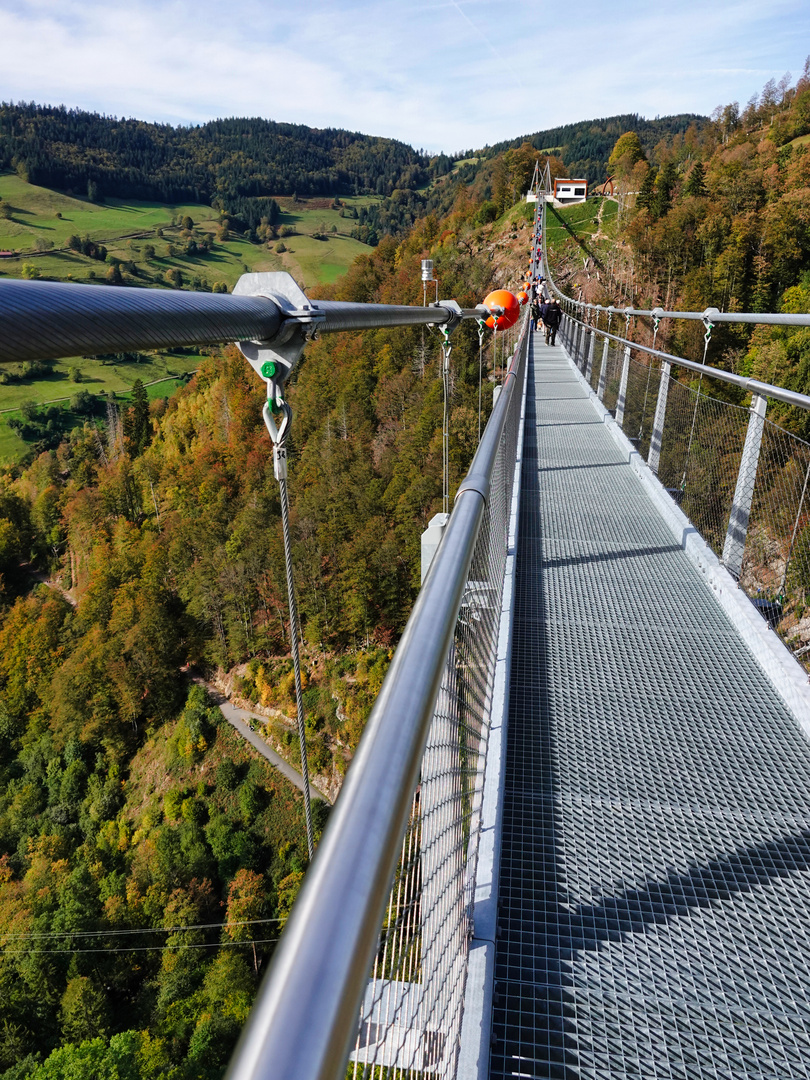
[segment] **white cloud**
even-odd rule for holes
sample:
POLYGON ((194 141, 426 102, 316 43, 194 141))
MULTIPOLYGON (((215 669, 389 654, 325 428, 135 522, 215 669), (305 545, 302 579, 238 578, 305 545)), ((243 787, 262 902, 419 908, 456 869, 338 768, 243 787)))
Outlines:
POLYGON ((803 0, 776 0, 767 6, 745 0, 708 5, 689 0, 665 10, 638 1, 618 8, 585 0, 564 17, 548 0, 527 0, 520 6, 484 0, 335 0, 312 0, 295 8, 278 0, 237 0, 229 6, 210 0, 131 0, 127 5, 91 0, 0 0, 1 98, 73 105, 108 113, 176 123, 196 123, 222 115, 255 115, 318 126, 335 126, 395 137, 432 150, 475 147, 563 123, 630 111, 649 116, 688 111, 705 113, 731 100, 746 101, 769 78, 790 69, 797 75, 805 62, 799 42, 810 41, 810 12, 803 0))

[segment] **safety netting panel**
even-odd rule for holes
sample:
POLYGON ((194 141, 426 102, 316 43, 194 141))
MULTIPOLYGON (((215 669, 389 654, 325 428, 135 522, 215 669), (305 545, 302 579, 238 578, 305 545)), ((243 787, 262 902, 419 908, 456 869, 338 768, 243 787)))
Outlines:
POLYGON ((748 409, 708 396, 705 379, 703 391, 670 375, 663 430, 658 477, 717 555, 722 555, 749 417, 748 409))
POLYGON ((419 1077, 452 1078, 456 1076, 461 1031, 484 774, 507 550, 508 533, 526 357, 525 343, 518 350, 517 382, 491 475, 491 489, 464 591, 454 638, 430 732, 375 963, 362 1008, 357 1041, 350 1060, 348 1076, 370 1080, 419 1077))

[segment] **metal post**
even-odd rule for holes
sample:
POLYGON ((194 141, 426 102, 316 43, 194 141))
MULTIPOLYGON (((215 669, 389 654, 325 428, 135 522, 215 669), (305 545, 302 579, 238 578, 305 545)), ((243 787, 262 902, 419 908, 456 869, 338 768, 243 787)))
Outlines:
POLYGON ((604 398, 606 389, 606 380, 609 344, 608 338, 604 338, 599 379, 598 383, 597 394, 600 401, 604 402, 604 398))
POLYGON ((580 341, 583 328, 581 324, 578 322, 575 324, 574 333, 573 358, 578 368, 581 368, 580 357, 580 341))
POLYGON ((756 394, 752 399, 747 432, 741 459, 722 557, 726 568, 736 579, 740 577, 749 520, 755 485, 767 403, 767 398, 756 394))
POLYGON ((664 361, 661 368, 659 390, 647 463, 654 475, 658 474, 667 400, 671 366, 668 362, 664 361))
POLYGON ((629 370, 630 354, 630 347, 628 344, 624 349, 623 361, 619 392, 617 402, 615 417, 617 424, 621 427, 623 426, 624 412, 626 400, 626 394, 629 370))
POLYGON ((595 333, 593 329, 588 330, 589 343, 587 353, 587 359, 586 364, 585 377, 588 383, 591 383, 595 345, 595 333))
POLYGON ((443 338, 442 344, 443 360, 442 372, 443 388, 443 484, 442 509, 445 514, 449 514, 449 431, 450 391, 450 355, 452 348, 449 339, 449 332, 446 328, 442 328, 443 338))
POLYGON ((428 528, 421 534, 421 584, 424 582, 442 538, 446 526, 450 515, 446 513, 435 514, 428 524, 428 528))

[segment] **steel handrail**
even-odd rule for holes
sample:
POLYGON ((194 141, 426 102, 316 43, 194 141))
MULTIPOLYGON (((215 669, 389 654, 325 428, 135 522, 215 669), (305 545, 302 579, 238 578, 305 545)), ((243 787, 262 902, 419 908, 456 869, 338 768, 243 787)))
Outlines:
POLYGON ((587 332, 597 334, 622 345, 658 358, 670 364, 677 365, 706 376, 737 386, 745 392, 777 400, 810 411, 810 396, 713 367, 640 344, 585 323, 571 315, 566 315, 571 321, 585 327, 587 332))
MULTIPOLYGON (((587 304, 566 296, 558 287, 552 278, 547 255, 545 221, 545 204, 542 206, 542 263, 549 286, 563 300, 581 309, 628 316, 640 315, 656 318, 677 318, 698 320, 706 324, 741 322, 777 325, 810 326, 810 314, 783 314, 721 313, 715 308, 707 308, 703 313, 666 311, 661 308, 647 310, 587 304)), ((572 321, 584 326, 588 332, 595 332, 603 337, 665 361, 736 386, 745 392, 780 401, 810 411, 810 396, 680 357, 627 339, 567 314, 572 321)))
POLYGON ((366 988, 423 754, 484 511, 497 452, 518 384, 517 373, 528 345, 527 318, 509 372, 465 481, 461 485, 445 532, 372 711, 340 795, 226 1075, 229 1080, 267 1080, 271 1077, 294 1077, 298 1080, 342 1080, 366 988))
POLYGON ((676 319, 709 322, 714 325, 721 323, 737 323, 794 326, 801 327, 810 325, 810 314, 796 313, 725 313, 716 308, 710 307, 701 312, 670 311, 659 307, 652 309, 637 309, 629 306, 621 307, 587 303, 564 295, 549 277, 551 285, 557 294, 573 305, 592 312, 635 317, 642 316, 660 319, 676 319))

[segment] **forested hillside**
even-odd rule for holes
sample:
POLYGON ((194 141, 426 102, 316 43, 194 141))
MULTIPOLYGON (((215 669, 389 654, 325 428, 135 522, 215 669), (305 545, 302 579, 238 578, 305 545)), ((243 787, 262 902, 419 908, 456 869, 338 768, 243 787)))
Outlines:
POLYGON ((628 114, 565 125, 540 131, 517 139, 495 144, 484 152, 486 157, 494 157, 528 142, 537 151, 558 156, 565 166, 565 175, 586 178, 592 183, 603 182, 608 176, 607 166, 613 146, 620 135, 629 130, 636 131, 645 150, 651 154, 659 144, 667 145, 675 135, 683 134, 692 127, 697 133, 708 123, 707 118, 696 114, 682 114, 647 120, 635 114, 628 114))
POLYGON ((396 188, 413 188, 428 182, 428 159, 401 142, 333 129, 320 130, 256 118, 215 120, 198 127, 178 128, 129 119, 114 119, 76 109, 5 103, 0 106, 0 169, 14 169, 33 183, 98 200, 108 197, 217 204, 222 208, 244 216, 252 200, 279 195, 329 195, 375 193, 388 196, 396 188))
MULTIPOLYGON (((108 1077, 130 1080, 218 1080, 307 867, 300 797, 224 721, 196 678, 228 677, 237 694, 269 718, 274 735, 292 761, 297 755, 277 486, 261 411, 263 387, 234 349, 202 359, 197 375, 167 401, 147 402, 144 395, 111 411, 105 425, 87 422, 23 470, 6 470, 0 482, 0 1080, 108 1077)), ((350 760, 419 585, 419 534, 441 505, 442 403, 437 332, 401 329, 326 336, 309 344, 288 393, 293 412, 290 476, 295 567, 303 623, 307 752, 313 773, 342 775, 350 760)), ((810 149, 810 79, 700 123, 689 117, 630 136, 619 123, 606 153, 621 185, 622 217, 588 204, 554 218, 555 256, 571 263, 590 298, 691 306, 804 305, 810 301, 810 149)), ((250 122, 226 121, 185 132, 94 118, 106 130, 99 168, 139 183, 146 170, 170 186, 219 176, 210 198, 245 199, 246 215, 265 191, 258 144, 272 166, 276 143, 312 178, 344 174, 359 189, 383 176, 384 198, 359 207, 352 226, 377 240, 323 296, 340 300, 421 303, 420 259, 433 258, 443 294, 471 307, 493 287, 515 285, 525 269, 532 206, 520 205, 539 151, 530 140, 469 162, 433 161, 431 186, 418 191, 428 164, 411 151, 369 146, 352 136, 267 124, 252 144, 250 122)), ((474 324, 453 331, 451 495, 475 450, 478 426, 478 339, 474 324)), ((805 331, 754 333, 753 338, 715 335, 716 358, 782 381, 809 378, 805 331)), ((82 177, 93 139, 80 114, 31 108, 33 119, 18 148, 50 129, 55 160, 82 177)), ((537 136, 554 176, 573 169, 565 145, 603 159, 601 120, 563 144, 537 136)), ((494 380, 488 352, 486 392, 494 380)))
MULTIPOLYGON (((713 305, 723 311, 810 311, 810 64, 806 68, 794 86, 787 77, 778 85, 772 80, 741 109, 737 102, 716 110, 711 123, 700 129, 692 128, 647 153, 637 132, 625 132, 614 146, 610 164, 617 177, 624 210, 619 250, 594 247, 589 280, 580 271, 569 279, 584 287, 588 299, 696 311, 713 305)), ((736 326, 714 328, 709 355, 711 362, 771 382, 810 393, 810 331, 798 329, 736 326)), ((663 324, 658 338, 685 355, 700 357, 703 331, 700 324, 663 324)), ((806 426, 806 419, 796 416, 790 422, 806 426)), ((576 261, 582 266, 581 249, 577 246, 576 261)))
MULTIPOLYGON (((190 675, 232 669, 240 696, 276 712, 275 731, 295 759, 292 692, 277 485, 261 413, 263 386, 237 352, 207 358, 196 377, 169 400, 124 408, 100 431, 89 423, 18 475, 7 472, 0 487, 0 1036, 0 1077, 11 1080, 65 1077, 219 1078, 307 865, 300 797, 230 729, 190 675)), ((325 337, 309 345, 289 394, 294 413, 290 478, 296 573, 303 622, 308 753, 313 771, 345 770, 418 587, 418 535, 441 504, 441 389, 437 332, 382 330, 325 337)), ((480 203, 462 193, 447 218, 427 217, 400 242, 386 238, 325 293, 344 300, 420 303, 420 258, 433 257, 444 294, 472 306, 494 285, 513 283, 524 262, 528 235, 527 208, 517 207, 497 226, 479 223, 480 203)), ((466 324, 454 331, 450 482, 456 487, 476 446, 479 346, 475 327, 466 324)))

